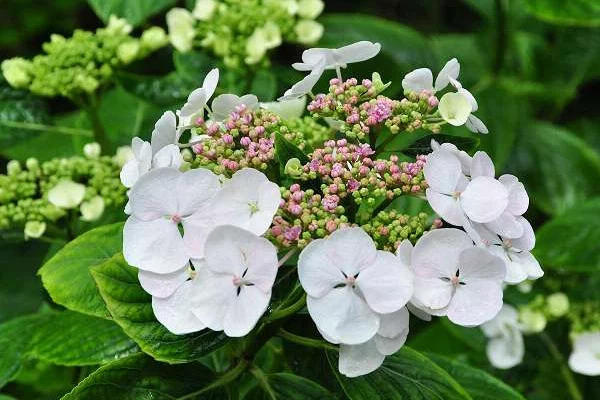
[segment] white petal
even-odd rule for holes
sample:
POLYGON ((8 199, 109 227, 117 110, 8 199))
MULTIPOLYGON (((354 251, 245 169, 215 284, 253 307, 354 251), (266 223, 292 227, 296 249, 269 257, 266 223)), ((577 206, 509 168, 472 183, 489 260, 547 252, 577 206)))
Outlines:
POLYGON ((231 275, 221 274, 217 274, 213 272, 205 266, 199 269, 194 280, 194 289, 190 297, 191 310, 195 316, 209 328, 216 331, 223 330, 225 317, 229 309, 237 297, 237 289, 233 284, 231 275))
POLYGON ((363 343, 373 337, 379 328, 379 316, 371 310, 367 304, 356 294, 352 288, 347 286, 332 290, 321 298, 307 297, 307 308, 313 320, 320 330, 336 341, 347 344, 356 344, 363 343))
POLYGON ((441 70, 436 78, 435 85, 435 90, 438 91, 443 90, 449 83, 449 78, 456 79, 458 78, 460 70, 460 64, 455 57, 447 62, 441 70))
POLYGON ((411 266, 411 257, 413 246, 409 239, 404 239, 400 244, 396 250, 396 255, 404 266, 409 267, 411 266))
POLYGON ((479 176, 485 176, 493 178, 495 177, 495 170, 494 165, 491 159, 487 153, 482 151, 477 151, 472 159, 471 170, 470 174, 473 179, 479 176))
POLYGON ((382 251, 378 251, 376 260, 371 266, 361 271, 356 281, 357 285, 371 309, 378 313, 386 314, 395 312, 404 306, 411 298, 413 291, 412 281, 413 279, 411 271, 406 267, 401 265, 397 257, 390 252, 382 251))
POLYGON ((380 315, 380 328, 374 339, 379 352, 385 355, 391 355, 397 352, 404 344, 407 338, 409 331, 409 314, 407 309, 404 307, 393 313, 380 315))
POLYGON ((499 177, 499 181, 503 183, 509 192, 509 204, 507 208, 507 211, 516 216, 524 214, 527 211, 529 203, 529 198, 523 184, 519 182, 517 178, 512 175, 505 174, 499 177))
POLYGON ((208 206, 208 202, 214 197, 221 187, 218 177, 212 172, 206 169, 200 168, 187 171, 180 176, 175 189, 177 194, 178 206, 178 212, 181 217, 186 217, 208 206))
POLYGON ((454 289, 451 283, 438 278, 427 278, 415 276, 413 283, 414 291, 412 301, 416 306, 427 309, 427 313, 430 313, 434 310, 444 309, 451 301, 454 289))
POLYGON ((206 97, 207 100, 211 98, 215 91, 218 84, 219 78, 219 72, 218 68, 214 68, 208 73, 204 79, 202 87, 205 91, 206 97))
POLYGON ((513 328, 508 336, 504 336, 492 339, 488 343, 486 349, 486 353, 491 364, 495 367, 501 369, 506 369, 514 367, 522 362, 524 354, 524 346, 522 334, 517 330, 513 328))
POLYGON ((172 334, 181 335, 202 330, 206 327, 190 310, 190 294, 193 289, 193 281, 187 281, 170 297, 164 298, 152 297, 152 307, 157 320, 169 330, 172 334))
POLYGON ((451 152, 442 150, 443 151, 436 151, 427 155, 427 159, 424 168, 424 175, 429 187, 437 192, 444 194, 453 194, 462 175, 462 171, 460 162, 456 156, 451 152))
POLYGON ((460 280, 466 283, 464 287, 468 286, 472 281, 481 280, 491 281, 500 284, 504 278, 506 273, 504 264, 501 259, 491 254, 484 249, 477 247, 472 247, 461 252, 458 263, 459 269, 460 280))
POLYGON ((152 159, 152 168, 172 168, 177 169, 182 165, 183 161, 180 151, 177 145, 173 144, 169 144, 159 149, 152 159))
POLYGON ((485 336, 490 338, 499 336, 503 335, 507 333, 506 328, 508 326, 512 326, 517 327, 519 314, 517 310, 512 306, 508 304, 503 304, 501 311, 497 314, 495 318, 481 325, 481 328, 485 336))
POLYGON ((179 112, 180 121, 180 125, 187 125, 192 123, 191 119, 195 114, 200 113, 204 114, 204 108, 208 100, 206 92, 204 88, 197 88, 190 94, 186 102, 179 112))
POLYGON ((168 297, 174 293, 190 276, 189 271, 189 266, 187 265, 182 268, 174 272, 166 274, 159 274, 141 270, 138 272, 138 277, 140 284, 145 291, 154 297, 163 298, 168 297))
POLYGON ((492 178, 483 176, 479 176, 470 182, 465 190, 460 196, 460 203, 463 210, 468 217, 475 222, 483 223, 492 221, 498 218, 505 210, 508 204, 508 192, 504 186, 498 181, 492 178))
POLYGON ((475 115, 471 114, 468 118, 465 124, 466 127, 471 131, 475 133, 480 133, 485 134, 489 133, 489 131, 485 124, 477 117, 475 115))
POLYGON ((600 360, 597 355, 600 354, 600 332, 595 331, 593 332, 587 332, 580 334, 575 338, 574 349, 569 358, 569 366, 574 371, 581 374, 593 376, 600 375, 600 360))
POLYGON ((447 222, 453 225, 460 226, 466 218, 458 200, 449 195, 439 193, 430 188, 426 188, 426 197, 432 209, 443 219, 447 222))
POLYGON ((529 279, 537 279, 545 275, 539 263, 531 253, 527 251, 522 251, 524 252, 510 254, 514 258, 514 262, 518 261, 521 265, 526 274, 529 279))
POLYGON ((241 97, 234 94, 222 94, 215 98, 212 103, 212 118, 218 121, 223 121, 227 119, 237 106, 244 105, 251 110, 256 109, 258 105, 258 98, 253 95, 245 95, 241 97))
POLYGON ((310 93, 320 78, 324 70, 323 65, 325 65, 321 63, 309 74, 300 81, 295 84, 289 89, 285 92, 284 96, 277 99, 281 101, 296 99, 304 96, 310 93))
POLYGON ((184 229, 184 235, 183 237, 187 252, 191 258, 199 259, 204 257, 204 248, 206 240, 210 232, 214 229, 216 225, 210 216, 210 209, 208 209, 203 212, 197 212, 190 216, 183 219, 182 221, 182 225, 184 229))
POLYGON ((156 123, 152 134, 151 141, 152 153, 155 154, 164 147, 170 144, 177 144, 178 140, 177 129, 177 123, 175 114, 171 111, 166 111, 156 123))
POLYGON ((478 105, 476 100, 472 94, 466 89, 462 88, 461 88, 457 90, 458 93, 462 95, 468 100, 471 105, 471 112, 474 112, 478 110, 478 105))
MULTIPOLYGON (((412 269, 416 277, 429 278, 451 277, 455 275, 457 269, 459 264, 459 256, 465 249, 469 249, 474 247, 472 242, 469 238, 463 231, 452 228, 435 229, 427 233, 419 239, 412 252, 412 269)), ((418 293, 415 287, 415 295, 418 293)))
POLYGON ((300 254, 298 261, 298 274, 301 285, 309 296, 320 298, 333 289, 336 285, 343 282, 344 277, 337 265, 331 257, 331 249, 328 239, 318 239, 311 242, 300 254))
POLYGON ((170 168, 162 168, 151 171, 139 179, 135 186, 131 190, 129 196, 132 212, 133 215, 142 220, 148 220, 169 217, 177 213, 177 200, 176 187, 181 174, 178 170, 170 168))
POLYGON ((493 221, 489 222, 485 224, 486 228, 495 233, 505 238, 519 238, 523 236, 524 232, 524 228, 520 221, 515 218, 514 215, 508 212, 503 212, 498 218, 493 221))
POLYGON ((378 43, 374 43, 367 41, 360 41, 355 43, 335 49, 335 53, 338 58, 338 62, 345 64, 365 61, 374 57, 380 52, 382 46, 378 43))
POLYGON ((361 376, 374 371, 380 367, 385 359, 385 356, 378 351, 374 340, 370 340, 365 343, 356 345, 340 345, 339 361, 338 368, 340 373, 350 378, 361 376))
POLYGON ((412 314, 418 318, 424 321, 431 321, 432 319, 431 315, 417 306, 411 302, 408 302, 406 306, 407 310, 412 314))
POLYGON ((512 247, 521 250, 530 251, 534 248, 535 244, 535 234, 532 227, 528 221, 524 217, 518 216, 517 221, 523 226, 523 234, 520 238, 516 239, 511 239, 512 247))
POLYGON ((267 308, 272 293, 265 294, 257 286, 244 286, 237 297, 233 302, 228 310, 224 320, 224 331, 227 336, 234 337, 239 337, 247 335, 254 327, 267 308))
POLYGON ((454 126, 460 126, 466 123, 471 112, 472 106, 467 98, 461 94, 450 92, 443 95, 438 104, 438 110, 445 121, 454 126))
POLYGON ((504 281, 509 284, 517 284, 527 279, 527 274, 519 260, 509 258, 509 254, 514 254, 514 252, 506 249, 502 246, 493 245, 488 247, 487 250, 493 255, 499 258, 504 262, 506 270, 504 281))
POLYGON ((143 221, 131 215, 125 223, 123 234, 123 253, 126 260, 129 264, 143 270, 151 272, 165 274, 174 272, 184 267, 189 261, 182 238, 176 224, 166 219, 158 219, 150 221, 143 221))
POLYGON ((496 282, 484 280, 476 280, 457 287, 456 291, 446 311, 448 318, 456 324, 469 327, 476 326, 493 319, 500 310, 502 306, 502 296, 503 298, 502 286, 496 282))
POLYGON ((426 90, 431 91, 433 90, 433 78, 431 70, 427 68, 420 68, 412 71, 406 75, 402 81, 402 86, 405 91, 411 91, 419 93, 426 90))

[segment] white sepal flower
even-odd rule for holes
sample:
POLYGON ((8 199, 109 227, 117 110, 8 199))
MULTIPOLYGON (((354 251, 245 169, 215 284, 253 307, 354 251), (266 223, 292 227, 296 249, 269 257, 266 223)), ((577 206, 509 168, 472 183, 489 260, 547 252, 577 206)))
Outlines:
POLYGON ((247 94, 241 97, 234 94, 222 94, 215 98, 212 103, 212 112, 211 116, 213 120, 221 122, 228 118, 232 112, 234 112, 238 106, 245 105, 247 110, 252 111, 258 109, 259 105, 258 98, 252 94, 247 94))
POLYGON ((271 297, 271 292, 278 268, 277 249, 266 239, 255 235, 243 229, 225 224, 216 228, 210 233, 206 241, 205 264, 197 272, 197 277, 193 280, 194 292, 190 298, 194 315, 210 329, 218 331, 223 330, 226 335, 233 337, 245 336, 251 331, 267 308, 271 297))
POLYGON ((573 350, 568 360, 569 366, 573 371, 583 375, 594 376, 600 375, 600 331, 580 333, 574 340, 573 350))
POLYGON ((339 359, 338 368, 340 373, 348 377, 355 377, 365 375, 374 371, 381 366, 386 356, 396 353, 404 344, 407 338, 409 331, 409 314, 406 308, 404 307, 398 311, 387 314, 380 314, 380 325, 379 329, 373 338, 364 343, 356 345, 352 345, 340 344, 339 359))
POLYGON ((299 17, 309 19, 314 19, 319 16, 322 12, 324 8, 325 4, 322 0, 298 0, 298 9, 297 14, 298 12, 299 17))
POLYGON ((28 240, 33 237, 34 239, 42 237, 46 230, 47 226, 45 222, 35 221, 27 221, 24 227, 24 240, 28 240))
POLYGON ((205 169, 190 170, 184 173, 172 168, 161 168, 149 172, 138 181, 129 194, 131 214, 125 225, 123 235, 123 253, 127 262, 131 265, 146 271, 164 274, 174 272, 184 267, 191 257, 200 258, 203 254, 203 242, 211 228, 209 217, 205 218, 202 224, 198 223, 200 216, 209 213, 207 205, 221 187, 216 175, 205 169), (179 230, 180 223, 184 228, 183 238, 179 230))
POLYGON ((166 19, 170 42, 179 52, 188 52, 192 47, 194 38, 196 33, 195 28, 195 20, 192 14, 187 9, 181 8, 172 8, 166 15, 166 19))
POLYGON ((435 212, 448 222, 454 225, 461 226, 468 223, 467 218, 472 221, 481 223, 492 222, 502 215, 509 203, 509 192, 501 182, 489 176, 478 176, 469 181, 463 173, 463 167, 453 151, 440 150, 428 154, 424 169, 424 174, 429 186, 426 191, 427 200, 435 212))
MULTIPOLYGON (((196 317, 192 310, 192 299, 196 292, 196 277, 179 283, 177 287, 170 296, 161 297, 155 296, 152 297, 152 308, 156 319, 172 333, 177 335, 181 335, 199 331, 206 328, 206 325, 196 317)), ((201 263, 197 263, 196 266, 200 270, 206 267, 201 263)))
POLYGON ((80 207, 80 211, 82 215, 81 219, 85 221, 94 221, 100 218, 104 212, 105 206, 104 198, 100 196, 96 196, 88 201, 81 203, 80 207))
POLYGON ((306 45, 311 45, 315 43, 323 36, 324 30, 324 26, 317 21, 305 19, 300 19, 294 27, 294 32, 296 35, 296 40, 300 43, 306 45))
MULTIPOLYGON (((170 296, 186 281, 194 276, 195 272, 191 270, 190 264, 186 264, 185 266, 173 272, 164 274, 162 273, 155 273, 143 270, 139 270, 138 275, 138 279, 142 288, 148 293, 154 297, 162 298, 166 298, 170 296)), ((196 261, 193 265, 198 266, 200 261, 196 261)))
POLYGON ((125 187, 130 188, 134 186, 138 180, 152 169, 157 168, 179 168, 183 160, 182 159, 179 149, 176 145, 172 144, 167 145, 161 148, 153 155, 151 144, 137 137, 133 137, 131 146, 133 154, 133 158, 126 163, 122 168, 120 174, 120 180, 125 187))
POLYGON ((192 15, 197 19, 201 21, 207 21, 211 19, 217 9, 219 5, 216 0, 196 0, 194 8, 192 11, 192 15))
POLYGON ((171 144, 176 145, 179 143, 179 138, 181 134, 177 129, 177 119, 175 114, 171 111, 166 111, 159 119, 156 123, 151 136, 151 143, 152 153, 155 154, 163 148, 171 144))
POLYGON ((196 118, 204 117, 204 113, 207 108, 207 103, 213 95, 218 84, 219 78, 219 70, 216 68, 210 71, 203 80, 202 86, 192 91, 183 107, 177 112, 179 119, 178 129, 182 130, 194 124, 196 118))
POLYGON ((305 77, 300 81, 295 84, 289 89, 284 93, 284 95, 278 98, 278 101, 287 101, 301 98, 311 93, 312 90, 320 78, 324 70, 324 60, 320 60, 322 61, 305 77))
POLYGON ((469 130, 475 133, 481 133, 485 134, 490 133, 488 129, 482 121, 472 113, 478 110, 478 105, 476 100, 472 94, 468 90, 463 88, 461 83, 454 78, 449 76, 449 82, 457 89, 457 93, 463 95, 468 101, 471 105, 471 111, 464 124, 469 130))
POLYGON ((506 269, 502 260, 483 249, 476 247, 466 233, 458 229, 446 228, 431 231, 419 239, 411 254, 411 269, 414 274, 414 293, 412 301, 415 305, 433 315, 446 316, 454 323, 465 326, 476 326, 492 319, 501 309, 503 296, 502 283, 506 273, 506 269))
POLYGON ((295 99, 289 100, 269 102, 261 102, 260 107, 276 114, 285 120, 300 118, 304 112, 306 105, 306 97, 304 96, 295 99))
POLYGON ((101 147, 99 143, 95 142, 90 142, 92 143, 86 143, 83 148, 84 155, 88 158, 90 159, 94 159, 98 158, 101 154, 101 147))
MULTIPOLYGON (((399 259, 403 266, 409 269, 411 268, 411 256, 413 248, 414 248, 409 239, 404 239, 400 244, 396 250, 396 255, 399 259)), ((409 301, 406 305, 407 310, 418 318, 424 321, 431 321, 432 319, 431 315, 416 306, 409 301)))
POLYGON ((426 68, 422 68, 416 69, 406 74, 402 82, 403 91, 411 91, 419 93, 423 91, 427 91, 433 93, 444 89, 449 83, 450 78, 457 79, 460 71, 460 65, 455 57, 446 63, 436 78, 434 88, 433 81, 433 75, 430 69, 426 68))
POLYGON ((454 126, 460 126, 466 123, 471 112, 471 105, 466 97, 458 93, 450 92, 443 95, 439 102, 438 107, 441 116, 445 121, 454 126))
POLYGON ((257 235, 263 235, 270 226, 281 201, 281 195, 278 185, 269 181, 265 174, 255 169, 245 168, 235 172, 231 179, 225 182, 222 188, 211 203, 210 212, 216 225, 233 225, 247 230, 257 235))
POLYGON ((522 362, 525 350, 522 332, 520 330, 518 320, 518 313, 516 309, 508 304, 504 304, 502 308, 495 318, 481 325, 482 331, 489 340, 486 347, 486 354, 491 364, 495 367, 501 369, 508 369, 514 367, 522 362))
POLYGON ((360 41, 355 43, 335 49, 321 48, 313 48, 305 50, 302 55, 302 63, 293 63, 292 68, 301 71, 314 71, 320 64, 324 62, 323 68, 326 70, 338 70, 341 68, 346 68, 347 64, 365 61, 374 57, 378 54, 382 46, 378 43, 374 43, 367 41, 360 41))
POLYGON ((307 302, 308 311, 319 330, 327 340, 333 343, 356 344, 364 343, 375 335, 380 327, 380 314, 387 314, 397 311, 405 305, 412 295, 412 275, 391 252, 377 251, 374 241, 360 228, 348 228, 336 231, 327 238, 313 241, 301 252, 298 263, 298 273, 301 284, 308 295, 307 302))
POLYGON ((458 149, 455 144, 449 143, 444 143, 440 144, 432 138, 430 146, 433 151, 443 150, 448 151, 452 153, 457 157, 460 162, 462 171, 464 175, 470 175, 471 168, 472 162, 472 158, 469 154, 464 151, 458 149))
POLYGON ((86 189, 85 185, 71 181, 71 180, 66 179, 58 182, 53 188, 48 191, 48 201, 55 206, 64 209, 71 209, 77 207, 84 199, 86 189))

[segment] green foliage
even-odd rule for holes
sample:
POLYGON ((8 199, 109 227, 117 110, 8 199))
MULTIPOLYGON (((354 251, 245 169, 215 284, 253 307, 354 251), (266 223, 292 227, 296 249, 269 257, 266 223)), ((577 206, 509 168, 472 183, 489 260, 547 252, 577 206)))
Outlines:
POLYGON ((575 26, 600 27, 600 6, 596 0, 573 0, 566 2, 558 0, 525 0, 526 5, 530 13, 534 15, 535 17, 548 22, 560 25, 575 26))
POLYGON ((186 335, 175 335, 170 332, 156 320, 152 311, 151 298, 139 285, 137 277, 137 269, 127 265, 120 253, 92 269, 92 273, 104 300, 113 318, 123 329, 140 347, 143 351, 157 360, 172 363, 183 363, 197 360, 227 342, 227 337, 221 332, 206 330, 186 335))
POLYGON ((89 4, 97 15, 107 24, 111 15, 115 15, 126 19, 131 24, 135 26, 141 25, 145 20, 172 5, 177 1, 174 0, 88 0, 89 4))
POLYGON ((273 374, 261 375, 255 374, 259 382, 260 386, 251 391, 245 398, 260 400, 333 400, 336 398, 324 388, 318 384, 312 381, 297 375, 286 373, 277 373, 273 374))
POLYGON ((137 400, 143 398, 161 400, 167 400, 189 398, 207 400, 221 400, 230 398, 222 388, 202 393, 202 395, 195 396, 191 394, 205 390, 214 379, 214 374, 207 368, 199 364, 190 364, 183 366, 174 366, 154 361, 149 357, 141 354, 131 356, 114 362, 100 368, 81 382, 68 394, 61 399, 66 400, 93 399, 102 400, 108 399, 137 400))
POLYGON ((327 353, 330 364, 346 394, 350 400, 364 400, 443 399, 447 400, 472 399, 463 388, 446 372, 425 356, 405 346, 401 350, 392 356, 388 356, 381 367, 375 371, 367 375, 355 378, 347 378, 337 373, 337 355, 331 352, 327 353))
POLYGON ((115 254, 120 253, 122 246, 122 235, 123 223, 119 223, 111 225, 103 226, 85 233, 68 244, 49 260, 39 271, 44 286, 52 298, 54 302, 75 311, 102 318, 110 318, 108 311, 91 275, 90 268, 99 265, 112 258, 115 254), (65 282, 70 282, 66 286, 65 282))
POLYGON ((600 272, 600 231, 598 227, 600 223, 600 199, 596 198, 576 205, 550 220, 537 231, 537 243, 534 251, 536 256, 545 267, 556 268, 572 271, 589 271, 600 272))

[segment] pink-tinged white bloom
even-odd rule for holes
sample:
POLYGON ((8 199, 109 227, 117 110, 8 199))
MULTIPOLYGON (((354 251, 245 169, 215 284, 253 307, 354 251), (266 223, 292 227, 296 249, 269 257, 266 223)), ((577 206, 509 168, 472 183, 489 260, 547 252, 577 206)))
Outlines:
POLYGON ((335 70, 339 71, 340 68, 346 68, 347 64, 365 61, 374 57, 378 54, 382 46, 378 43, 374 43, 367 41, 360 41, 355 43, 335 49, 323 48, 313 48, 305 50, 302 55, 302 62, 292 64, 293 68, 299 71, 315 71, 322 63, 325 70, 335 70))
POLYGON ((298 263, 298 271, 300 282, 308 295, 307 302, 308 311, 320 332, 329 342, 353 345, 364 343, 374 337, 381 327, 381 314, 389 314, 397 311, 405 305, 412 295, 412 275, 392 253, 377 250, 372 239, 361 228, 346 228, 334 232, 327 238, 313 241, 301 252, 298 263))
POLYGON ((169 145, 176 145, 179 143, 179 139, 181 132, 177 130, 177 119, 175 114, 171 111, 166 111, 156 123, 151 138, 151 146, 153 154, 157 154, 160 150, 169 145))
POLYGON ((575 339, 574 342, 573 350, 568 360, 569 366, 573 371, 583 375, 594 376, 600 375, 600 331, 595 331, 593 332, 587 332, 579 334, 575 339))
POLYGON ((209 328, 218 331, 223 330, 226 335, 233 337, 244 336, 252 330, 260 317, 266 310, 270 300, 272 287, 278 270, 277 249, 266 239, 255 235, 245 230, 232 226, 219 226, 212 231, 206 240, 205 265, 198 269, 196 279, 192 280, 193 292, 188 299, 191 301, 191 309, 195 316, 209 328))
POLYGON ((502 308, 495 318, 483 324, 481 328, 485 336, 489 338, 486 348, 486 352, 488 359, 493 366, 500 369, 508 369, 514 367, 522 362, 525 350, 522 332, 519 327, 518 316, 517 309, 505 303, 502 308))
POLYGON ((405 91, 411 91, 419 93, 423 91, 427 91, 433 93, 444 89, 449 83, 451 78, 455 80, 458 78, 460 70, 460 65, 455 57, 446 63, 437 76, 435 82, 435 88, 433 84, 433 75, 431 70, 427 68, 422 68, 416 69, 405 75, 404 79, 402 81, 402 86, 405 91))
MULTIPOLYGON (((206 325, 197 318, 192 311, 191 306, 191 300, 196 291, 195 282, 196 271, 190 276, 187 265, 185 275, 178 271, 172 274, 165 274, 160 276, 154 283, 158 283, 162 280, 163 284, 167 284, 170 291, 174 285, 169 285, 166 280, 161 278, 167 275, 174 277, 176 273, 180 275, 178 279, 173 278, 173 282, 177 281, 177 287, 170 295, 162 297, 156 296, 152 296, 152 307, 156 319, 172 333, 177 335, 181 335, 199 331, 206 328, 206 325), (182 283, 183 276, 185 278, 182 283)), ((140 273, 140 282, 145 289, 149 283, 148 276, 146 273, 146 280, 142 281, 142 276, 140 273)), ((201 261, 194 264, 197 269, 206 268, 201 261)), ((157 285, 155 290, 164 291, 165 289, 157 285)), ((159 277, 157 273, 155 277, 159 277)))
POLYGON ((263 235, 270 226, 281 201, 281 194, 278 186, 272 182, 260 171, 250 168, 245 168, 235 172, 231 179, 225 182, 222 188, 211 203, 210 212, 215 225, 233 225, 247 230, 257 235, 263 235))
POLYGON ((432 138, 430 146, 432 151, 436 151, 441 150, 448 151, 452 153, 457 157, 461 164, 461 168, 464 175, 469 176, 471 168, 472 161, 472 157, 467 153, 457 148, 455 144, 449 143, 444 143, 440 144, 432 138))
POLYGON ((212 105, 212 112, 211 117, 213 120, 221 122, 228 118, 232 112, 236 111, 237 108, 243 105, 249 111, 257 110, 259 105, 257 97, 251 93, 240 97, 233 94, 222 94, 214 99, 212 105))
MULTIPOLYGON (((406 239, 401 242, 396 251, 396 255, 404 267, 410 269, 411 267, 412 254, 413 246, 410 240, 406 239)), ((414 305, 409 301, 406 306, 407 310, 418 318, 424 321, 431 321, 432 319, 431 315, 414 305)))
POLYGON ((461 226, 466 224, 470 221, 482 223, 492 222, 501 216, 509 204, 509 191, 501 182, 489 176, 477 175, 470 180, 463 174, 463 167, 454 152, 443 150, 431 152, 427 157, 427 161, 424 167, 424 174, 429 186, 426 192, 427 199, 435 212, 448 222, 454 225, 461 226))
POLYGON ((177 113, 179 120, 179 129, 182 130, 194 124, 196 119, 204 117, 204 113, 207 108, 207 103, 214 93, 218 84, 219 78, 219 71, 216 67, 208 73, 204 79, 202 87, 195 89, 189 96, 186 103, 184 105, 177 113))
POLYGON ((505 266, 501 259, 492 255, 484 249, 476 247, 466 233, 457 229, 448 228, 434 230, 421 237, 411 253, 411 269, 414 275, 414 293, 411 302, 431 315, 446 316, 454 323, 465 326, 476 326, 492 319, 501 309, 503 296, 502 285, 506 272, 505 266))
POLYGON ((203 240, 212 226, 207 216, 204 223, 198 223, 200 214, 206 215, 209 211, 207 206, 221 186, 218 177, 208 170, 202 169, 191 170, 184 173, 172 168, 161 168, 152 171, 142 177, 129 193, 131 214, 124 226, 123 253, 127 262, 131 265, 146 271, 161 274, 167 274, 180 270, 186 265, 191 257, 201 258, 203 240), (179 230, 180 223, 183 227, 184 231, 183 237, 179 230))
POLYGON ((409 331, 409 314, 406 308, 404 307, 398 311, 387 314, 380 314, 380 326, 377 332, 373 338, 364 343, 356 345, 351 345, 341 344, 338 368, 341 373, 348 377, 355 377, 368 374, 381 366, 386 356, 396 353, 404 344, 407 338, 409 331))
POLYGON ((196 274, 191 268, 190 264, 186 264, 185 266, 171 273, 156 273, 143 270, 139 270, 138 275, 138 279, 142 288, 148 293, 157 298, 166 298, 170 296, 186 281, 196 274))
POLYGON ((530 223, 524 218, 519 216, 515 219, 521 226, 523 233, 519 238, 514 239, 502 236, 490 230, 487 226, 489 224, 473 224, 474 229, 483 244, 489 252, 503 260, 506 266, 506 271, 505 282, 511 284, 517 284, 529 279, 537 279, 543 276, 544 272, 541 268, 539 263, 531 253, 531 251, 535 245, 535 235, 530 223))
POLYGON ((153 153, 151 144, 137 137, 133 137, 131 146, 134 157, 123 166, 120 173, 120 178, 123 185, 128 188, 133 187, 139 179, 153 169, 160 168, 173 168, 178 169, 181 165, 183 160, 178 147, 174 144, 168 144, 158 149, 156 153, 153 153))
POLYGON ((478 111, 478 104, 476 100, 472 94, 467 89, 463 88, 461 83, 454 78, 450 78, 449 81, 457 90, 457 93, 462 95, 468 101, 471 106, 471 110, 467 119, 465 122, 465 126, 471 131, 475 133, 481 133, 486 134, 490 131, 481 120, 471 113, 478 111))

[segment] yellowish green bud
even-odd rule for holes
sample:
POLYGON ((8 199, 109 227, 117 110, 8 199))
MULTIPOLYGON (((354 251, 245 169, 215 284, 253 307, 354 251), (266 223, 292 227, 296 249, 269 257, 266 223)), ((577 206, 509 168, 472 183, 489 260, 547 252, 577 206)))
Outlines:
POLYGON ((99 85, 99 81, 94 78, 90 76, 82 75, 78 75, 75 77, 75 81, 79 87, 88 93, 92 93, 97 89, 99 85))
POLYGON ((130 40, 123 43, 117 48, 117 56, 122 63, 128 64, 135 60, 138 55, 140 51, 140 44, 138 40, 130 40))
POLYGON ((87 158, 92 159, 98 158, 101 154, 101 145, 95 142, 91 142, 93 143, 88 143, 84 145, 83 150, 84 154, 87 158))
POLYGON ((378 94, 382 92, 386 89, 391 85, 391 81, 388 82, 384 84, 379 73, 375 72, 373 72, 372 77, 372 81, 374 89, 375 87, 376 94, 378 94))
POLYGON ((546 318, 542 312, 537 311, 527 308, 522 308, 519 313, 519 319, 523 332, 528 333, 538 333, 543 331, 546 326, 547 322, 546 318))
POLYGON ((140 39, 140 43, 143 48, 153 51, 162 47, 166 45, 170 41, 164 29, 160 27, 155 26, 143 31, 140 39))
POLYGON ((12 160, 7 163, 7 175, 13 175, 17 174, 22 171, 19 161, 15 160, 12 160))
POLYGON ((472 107, 468 99, 463 95, 459 93, 450 92, 443 95, 439 102, 438 109, 443 119, 453 126, 459 126, 464 125, 471 113, 472 107))
POLYGON ((201 21, 207 21, 211 19, 218 7, 218 2, 215 0, 197 0, 193 9, 192 14, 195 18, 201 21))
POLYGON ((80 209, 81 215, 81 219, 85 221, 93 221, 99 219, 102 215, 104 211, 105 205, 104 199, 100 196, 94 196, 91 200, 81 203, 80 209))
POLYGON ((287 162, 284 169, 284 173, 289 176, 293 178, 298 178, 301 176, 303 171, 301 161, 297 158, 292 158, 287 161, 287 162))
POLYGON ((304 19, 299 21, 294 28, 294 32, 296 33, 298 42, 304 44, 310 45, 316 42, 321 38, 323 34, 324 28, 321 24, 313 20, 304 19))
POLYGON ((4 60, 0 66, 5 79, 10 85, 16 88, 27 88, 31 81, 31 77, 30 73, 32 65, 31 62, 22 58, 11 58, 13 59, 4 60))
POLYGON ((76 183, 70 180, 62 180, 49 191, 48 194, 48 201, 57 207, 64 209, 69 209, 77 207, 82 201, 84 197, 86 188, 83 184, 76 183))
POLYGON ((115 155, 113 159, 114 159, 115 163, 120 167, 124 166, 127 162, 133 159, 134 155, 132 150, 130 146, 122 146, 117 149, 117 150, 115 155))
POLYGON ((570 303, 568 298, 563 292, 559 292, 548 296, 546 300, 546 308, 548 313, 554 317, 561 317, 568 313, 570 307, 570 303))
POLYGON ((26 160, 25 164, 28 170, 33 171, 37 170, 39 167, 39 161, 35 158, 31 157, 26 160))
POLYGON ((250 65, 260 62, 265 55, 268 49, 267 44, 267 38, 265 32, 265 30, 261 28, 257 28, 253 33, 248 39, 246 45, 246 55, 245 62, 250 65))
POLYGON ((270 49, 280 46, 282 42, 282 38, 280 29, 278 25, 272 21, 268 21, 263 28, 264 33, 266 42, 266 47, 270 49))
POLYGON ((106 34, 115 36, 118 35, 128 35, 132 31, 133 27, 129 24, 127 20, 123 18, 120 18, 113 14, 114 15, 110 15, 108 24, 104 31, 106 34))
POLYGON ((29 221, 25 224, 24 231, 24 236, 26 240, 33 238, 40 238, 44 233, 46 229, 46 223, 38 221, 29 221))
POLYGON ((517 285, 517 289, 522 293, 530 293, 532 289, 533 285, 532 281, 526 280, 517 285))
POLYGON ((324 8, 325 4, 322 0, 298 0, 298 9, 297 14, 302 18, 310 19, 314 19, 319 16, 322 12, 324 8))
POLYGON ((195 34, 195 20, 191 13, 187 10, 182 8, 173 8, 167 13, 166 17, 170 42, 179 52, 188 52, 192 47, 195 34))

